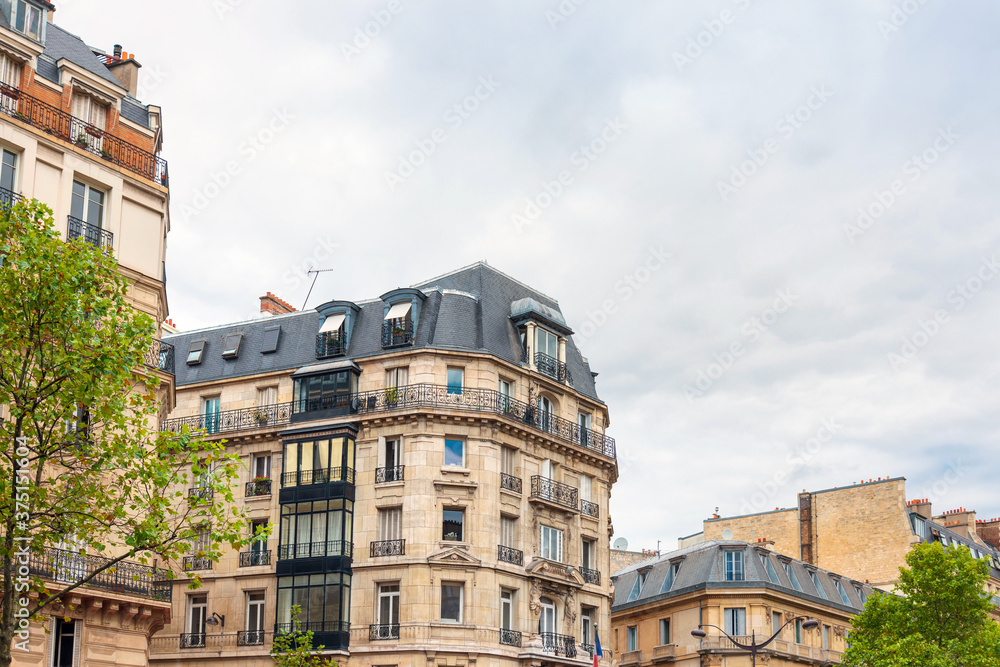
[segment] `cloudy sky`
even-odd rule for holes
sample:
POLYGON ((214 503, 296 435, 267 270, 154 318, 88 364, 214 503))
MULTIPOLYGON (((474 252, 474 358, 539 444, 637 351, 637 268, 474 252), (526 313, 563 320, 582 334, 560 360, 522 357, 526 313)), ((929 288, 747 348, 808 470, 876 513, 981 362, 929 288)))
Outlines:
POLYGON ((987 517, 1000 515, 996 491, 1000 300, 997 182, 1000 6, 990 0, 949 3, 931 0, 844 0, 834 3, 745 0, 698 1, 510 0, 495 3, 394 0, 341 3, 179 0, 167 3, 67 0, 59 5, 56 21, 102 49, 120 43, 144 65, 141 98, 162 106, 173 197, 168 262, 170 314, 183 329, 249 318, 258 310, 258 296, 271 290, 300 307, 309 287, 304 271, 324 268, 309 304, 336 298, 361 300, 482 259, 559 299, 611 412, 622 474, 611 499, 615 530, 635 548, 673 547, 677 537, 697 532, 716 507, 725 515, 794 505, 795 494, 885 476, 906 476, 908 497, 930 497, 938 511, 966 506, 987 517))

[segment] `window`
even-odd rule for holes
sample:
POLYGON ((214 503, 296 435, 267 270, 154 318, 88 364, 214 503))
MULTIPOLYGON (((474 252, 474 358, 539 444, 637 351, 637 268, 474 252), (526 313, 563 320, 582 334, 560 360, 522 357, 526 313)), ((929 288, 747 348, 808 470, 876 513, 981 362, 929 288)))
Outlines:
POLYGON ((910 517, 912 530, 914 534, 924 539, 927 533, 926 528, 926 520, 921 516, 917 514, 911 514, 910 517))
MULTIPOLYGON (((16 30, 37 41, 42 41, 42 32, 46 18, 44 11, 22 0, 16 0, 13 7, 14 11, 14 18, 13 22, 16 30)), ((8 5, 11 3, 4 3, 8 5)))
POLYGON ((742 636, 746 634, 746 612, 745 608, 724 608, 725 632, 730 635, 738 636, 742 636))
POLYGON ((851 606, 850 600, 842 583, 839 579, 833 579, 835 587, 845 605, 851 606))
POLYGON ((554 479, 555 475, 554 476, 555 466, 551 460, 546 459, 541 462, 541 477, 548 479, 554 479))
POLYGON ((501 629, 506 630, 513 630, 515 623, 515 613, 514 598, 515 594, 513 590, 501 588, 500 595, 500 615, 501 629))
POLYGON ((386 370, 386 388, 392 388, 405 387, 408 383, 408 367, 402 367, 394 368, 386 370))
POLYGON ((53 623, 54 627, 52 642, 52 667, 76 667, 75 659, 78 641, 77 634, 77 622, 72 620, 68 621, 56 618, 53 623))
POLYGON ((553 561, 562 562, 563 554, 563 531, 546 525, 540 525, 540 556, 553 561))
POLYGON ((586 475, 581 475, 580 480, 580 492, 579 496, 581 500, 590 502, 593 500, 592 495, 593 477, 586 475))
POLYGON ((2 163, 0 163, 0 197, 0 202, 5 207, 10 207, 13 203, 13 197, 16 187, 16 177, 17 155, 8 150, 4 149, 2 152, 2 163))
MULTIPOLYGON (((269 523, 268 519, 255 519, 250 522, 249 531, 251 537, 258 535, 266 531, 269 523)), ((250 548, 251 552, 259 554, 266 551, 267 540, 266 537, 261 537, 251 542, 250 548)), ((259 562, 259 560, 253 564, 268 564, 265 562, 259 562)))
POLYGON ((672 587, 676 579, 680 566, 680 562, 671 563, 660 589, 660 593, 668 592, 672 587))
POLYGON ((71 216, 98 229, 102 228, 105 199, 105 193, 79 181, 74 181, 72 190, 71 211, 71 216))
POLYGON ((591 426, 591 417, 590 413, 578 412, 577 424, 579 431, 580 444, 584 446, 588 446, 591 426))
POLYGON ((581 606, 581 644, 595 648, 591 650, 596 650, 594 638, 594 607, 581 606))
POLYGON ((220 408, 220 397, 202 398, 202 409, 204 425, 205 430, 210 434, 218 433, 220 428, 220 420, 219 416, 220 408))
POLYGON ((769 579, 773 583, 778 584, 779 580, 772 562, 770 557, 766 555, 762 556, 764 563, 766 572, 769 579))
POLYGON ((322 631, 342 631, 343 624, 349 623, 351 575, 339 573, 317 574, 278 577, 278 597, 275 632, 286 632, 291 630, 291 609, 293 605, 300 605, 299 621, 306 627, 315 632, 322 631))
POLYGON ((554 359, 558 359, 558 338, 550 332, 539 327, 536 327, 536 341, 535 352, 546 355, 554 359))
POLYGON ((243 337, 242 334, 237 333, 233 334, 228 334, 225 339, 222 355, 223 359, 234 359, 238 358, 239 351, 243 337))
POLYGON ((802 642, 802 635, 803 631, 801 619, 795 619, 795 642, 801 644, 802 642))
POLYGON ((660 645, 667 645, 671 643, 671 630, 670 619, 660 619, 659 623, 660 633, 660 645))
POLYGON ((463 467, 465 463, 464 458, 464 441, 460 440, 445 439, 444 465, 449 466, 454 466, 463 467))
POLYGON ((298 442, 285 442, 282 482, 283 486, 303 486, 343 481, 354 482, 355 442, 352 437, 334 437, 298 442))
POLYGON ((201 340, 199 341, 192 341, 189 350, 186 362, 189 365, 196 365, 202 363, 203 355, 206 345, 206 341, 201 340))
POLYGON ((511 411, 511 400, 513 393, 513 383, 504 379, 499 379, 500 411, 505 413, 511 411))
POLYGON ((772 633, 778 633, 782 627, 781 614, 780 612, 772 612, 772 633))
POLYGON ((350 555, 351 540, 353 535, 353 502, 345 499, 334 499, 321 501, 281 504, 281 515, 279 559, 305 558, 350 555))
POLYGON ((742 551, 725 551, 725 568, 727 581, 744 581, 743 558, 744 555, 742 551))
POLYGON ((265 600, 265 592, 246 592, 246 630, 248 634, 248 643, 257 644, 263 644, 265 600))
POLYGON ((829 643, 830 625, 823 625, 822 634, 822 645, 823 649, 829 649, 829 643))
POLYGON ((257 393, 257 406, 260 407, 274 405, 278 402, 278 386, 270 386, 266 387, 258 388, 257 393))
POLYGON ((357 375, 349 370, 299 378, 295 379, 293 387, 293 409, 295 413, 301 413, 351 407, 351 397, 357 394, 357 375))
POLYGON ((413 301, 406 301, 393 304, 388 308, 384 317, 382 328, 382 347, 388 347, 398 345, 409 344, 412 340, 414 329, 412 314, 413 301))
POLYGON ((627 626, 627 651, 632 652, 637 650, 637 626, 627 626))
POLYGON ((638 575, 629 595, 627 601, 633 601, 638 598, 645 583, 648 575, 649 570, 648 569, 638 572, 638 575))
POLYGON ((516 450, 509 447, 502 447, 501 452, 501 473, 514 477, 515 476, 516 462, 516 450))
POLYGON ((450 367, 447 370, 447 394, 461 395, 464 384, 464 369, 460 368, 450 367))
POLYGON ((462 623, 463 590, 463 584, 459 583, 450 583, 444 582, 441 586, 441 608, 440 621, 447 622, 462 623))
POLYGON ((281 329, 280 325, 265 327, 263 335, 261 351, 262 354, 267 354, 277 352, 281 329))
POLYGON ((596 545, 594 541, 587 539, 582 540, 581 564, 584 569, 595 570, 594 554, 596 545))
POLYGON ((554 424, 555 413, 553 405, 550 399, 542 395, 538 400, 539 426, 543 429, 549 431, 553 428, 554 424))
POLYGON ((820 580, 816 571, 809 570, 809 575, 812 582, 816 589, 819 596, 825 599, 828 599, 828 595, 821 584, 820 580))
POLYGON ((186 643, 187 646, 205 646, 205 633, 207 613, 207 595, 195 595, 188 598, 189 604, 187 624, 187 630, 189 637, 186 643))
POLYGON ((542 608, 539 620, 539 633, 544 635, 556 633, 557 627, 557 613, 555 605, 551 599, 547 597, 540 597, 540 603, 542 608))
MULTIPOLYGON (((13 59, 5 54, 0 54, 0 81, 10 87, 15 89, 19 88, 23 64, 13 59)), ((16 111, 16 100, 5 95, 4 100, 5 103, 15 102, 12 111, 16 111)))
POLYGON ((378 541, 393 541, 401 539, 401 531, 402 507, 395 507, 393 508, 382 508, 378 509, 378 541))
POLYGON ((866 604, 867 596, 862 586, 858 585, 854 587, 859 599, 863 605, 866 604))
POLYGON ((398 583, 378 584, 378 598, 377 621, 377 625, 399 625, 399 605, 400 587, 398 583))
POLYGON ((463 541, 464 510, 453 510, 443 509, 442 532, 442 540, 449 541, 463 541))
POLYGON ((790 562, 783 562, 783 567, 793 587, 797 591, 802 592, 802 588, 794 571, 791 566, 790 562))
POLYGON ((401 442, 399 438, 385 439, 384 450, 384 467, 386 470, 384 482, 401 481, 403 476, 397 472, 396 468, 402 466, 401 453, 401 442))
POLYGON ((501 545, 510 548, 516 548, 517 543, 516 539, 517 533, 517 520, 515 517, 501 516, 501 545))

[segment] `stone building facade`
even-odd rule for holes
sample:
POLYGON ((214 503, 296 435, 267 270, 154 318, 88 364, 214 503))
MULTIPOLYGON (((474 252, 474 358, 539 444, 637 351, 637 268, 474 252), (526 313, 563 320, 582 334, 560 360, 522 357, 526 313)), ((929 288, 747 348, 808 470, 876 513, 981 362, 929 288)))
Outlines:
MULTIPOLYGON (((7 209, 23 199, 36 199, 53 210, 57 228, 66 240, 82 238, 112 254, 130 285, 128 298, 133 307, 149 315, 158 326, 167 317, 164 266, 167 233, 169 229, 167 164, 159 155, 162 144, 161 109, 136 100, 139 63, 116 47, 111 54, 91 47, 53 22, 55 6, 43 0, 0 1, 0 207, 7 209)), ((28 652, 13 650, 14 665, 62 666, 146 664, 149 636, 171 621, 170 587, 153 568, 127 563, 68 595, 64 606, 49 607, 46 628, 33 627, 28 652)), ((31 572, 58 585, 73 582, 102 564, 101 556, 82 556, 55 545, 30 561, 31 572)), ((162 331, 157 327, 155 343, 139 372, 159 376, 160 419, 164 419, 174 405, 173 349, 159 341, 162 331)))
POLYGON ((203 429, 245 459, 247 470, 239 501, 256 521, 274 527, 269 539, 214 563, 192 555, 182 566, 203 576, 204 587, 189 591, 183 578, 175 584, 171 624, 153 639, 151 662, 157 665, 267 664, 274 633, 289 629, 291 605, 302 605, 304 622, 331 654, 348 657, 351 665, 462 666, 590 662, 595 627, 609 628, 611 592, 608 502, 617 474, 614 440, 607 436, 608 410, 595 391, 594 374, 578 350, 556 301, 481 262, 417 285, 362 302, 330 301, 310 311, 296 312, 271 294, 262 298, 262 319, 168 337, 179 353, 177 407, 163 427, 203 429))
POLYGON ((772 551, 772 543, 728 540, 709 540, 629 566, 613 575, 615 590, 610 643, 620 667, 644 667, 665 663, 695 667, 714 665, 733 667, 750 665, 749 654, 724 636, 724 632, 744 644, 762 643, 776 633, 775 641, 759 653, 756 664, 776 666, 808 665, 823 666, 840 663, 852 617, 861 611, 872 590, 868 585, 772 551), (809 618, 820 622, 816 630, 807 630, 801 625, 809 618), (702 639, 695 638, 690 632, 700 627, 709 635, 702 639))

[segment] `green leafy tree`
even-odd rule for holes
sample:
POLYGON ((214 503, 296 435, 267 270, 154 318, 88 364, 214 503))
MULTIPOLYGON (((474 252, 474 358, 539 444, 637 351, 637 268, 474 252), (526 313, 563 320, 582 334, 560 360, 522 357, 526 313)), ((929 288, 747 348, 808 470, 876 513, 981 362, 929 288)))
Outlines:
POLYGON ((1000 667, 1000 628, 989 616, 996 609, 985 589, 989 570, 985 561, 974 559, 967 549, 956 547, 948 548, 936 543, 919 545, 906 556, 908 568, 900 568, 900 580, 896 589, 899 595, 880 594, 870 597, 863 612, 853 619, 849 648, 843 656, 843 665, 850 667, 1000 667))
POLYGON ((156 426, 159 405, 156 374, 143 364, 156 330, 152 318, 132 308, 126 297, 128 286, 113 257, 81 239, 64 243, 54 230, 51 210, 34 200, 0 212, 0 404, 7 412, 0 429, 0 557, 3 573, 0 607, 0 667, 10 666, 13 652, 24 648, 26 615, 37 620, 65 603, 66 593, 103 575, 121 576, 116 567, 125 559, 164 567, 164 578, 192 548, 202 557, 218 560, 224 543, 237 549, 247 542, 245 516, 234 508, 233 490, 241 464, 221 443, 208 443, 192 432, 160 433, 156 426), (203 497, 187 498, 185 490, 198 484, 207 488, 203 497))
POLYGON ((312 645, 314 633, 308 630, 302 632, 300 618, 300 605, 294 605, 291 610, 292 631, 276 634, 273 641, 271 655, 277 667, 336 667, 337 663, 333 658, 326 658, 318 654, 325 648, 322 644, 314 649, 312 645))

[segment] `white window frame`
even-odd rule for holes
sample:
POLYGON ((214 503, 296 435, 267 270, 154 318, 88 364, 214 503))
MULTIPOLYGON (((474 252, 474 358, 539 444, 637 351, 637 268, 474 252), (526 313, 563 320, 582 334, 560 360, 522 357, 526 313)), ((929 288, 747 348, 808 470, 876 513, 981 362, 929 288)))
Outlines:
POLYGON ((245 630, 248 632, 262 632, 265 626, 264 619, 266 600, 266 595, 265 591, 245 591, 246 603, 245 630), (253 612, 256 607, 257 621, 258 627, 251 627, 251 617, 253 612), (260 597, 254 600, 258 596, 260 597))
POLYGON ((72 181, 70 202, 72 215, 72 205, 75 197, 77 196, 74 191, 77 185, 84 187, 82 198, 83 200, 83 209, 80 217, 76 218, 90 225, 99 229, 105 229, 105 221, 108 217, 108 207, 110 194, 108 190, 93 186, 85 181, 75 179, 72 181), (91 219, 90 210, 91 196, 95 191, 101 195, 99 220, 95 221, 91 219))
POLYGON ((581 543, 581 567, 591 570, 596 570, 595 564, 596 545, 596 541, 586 538, 582 538, 581 543))
POLYGON ((735 636, 746 636, 746 607, 737 607, 735 608, 724 608, 723 613, 724 626, 726 633, 735 636))
POLYGON ((402 533, 402 506, 393 507, 378 508, 377 512, 378 516, 378 541, 387 541, 400 540, 402 533))
POLYGON ((440 610, 440 621, 446 623, 451 623, 462 624, 464 613, 464 582, 452 581, 442 581, 440 588, 441 601, 440 610), (459 592, 458 619, 446 619, 444 616, 444 594, 446 586, 451 587, 457 587, 459 592))
POLYGON ((564 532, 560 529, 542 524, 541 523, 540 530, 539 555, 543 558, 563 563, 563 542, 564 532), (554 546, 556 553, 551 553, 554 546))
POLYGON ((466 467, 467 456, 466 451, 466 440, 461 438, 446 437, 444 441, 444 447, 443 452, 444 456, 443 461, 444 466, 450 466, 462 468, 466 467), (447 461, 448 451, 448 442, 456 442, 461 443, 461 461, 458 463, 450 463, 447 461))
POLYGON ((394 388, 405 387, 408 383, 408 365, 386 369, 386 388, 394 388))
POLYGON ((500 628, 503 630, 514 630, 516 626, 516 607, 515 602, 516 590, 501 586, 500 593, 500 628))
POLYGON ((395 625, 399 623, 400 613, 400 601, 401 587, 399 582, 383 582, 377 584, 376 606, 375 615, 377 625, 395 625), (383 610, 382 604, 383 600, 388 600, 389 604, 388 614, 390 615, 388 619, 382 618, 383 610), (388 590, 392 588, 396 590, 388 590))
POLYGON ((261 453, 253 455, 253 459, 252 478, 261 477, 271 478, 271 453, 261 453))
POLYGON ((669 645, 671 642, 671 618, 659 618, 660 640, 660 646, 669 645))
POLYGON ((637 635, 637 628, 636 624, 631 626, 627 626, 626 630, 627 638, 627 651, 632 652, 636 651, 638 646, 637 635))
POLYGON ((500 544, 505 547, 517 549, 517 518, 505 515, 501 515, 501 539, 500 544))

